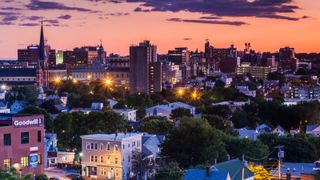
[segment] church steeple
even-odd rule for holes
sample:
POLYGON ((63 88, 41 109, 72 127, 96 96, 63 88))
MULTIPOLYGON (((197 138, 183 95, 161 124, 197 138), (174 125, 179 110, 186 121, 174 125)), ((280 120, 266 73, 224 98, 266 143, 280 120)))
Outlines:
POLYGON ((46 55, 45 54, 45 42, 44 38, 43 25, 43 20, 41 20, 41 30, 40 35, 39 50, 39 60, 45 60, 46 56, 45 58, 46 55))

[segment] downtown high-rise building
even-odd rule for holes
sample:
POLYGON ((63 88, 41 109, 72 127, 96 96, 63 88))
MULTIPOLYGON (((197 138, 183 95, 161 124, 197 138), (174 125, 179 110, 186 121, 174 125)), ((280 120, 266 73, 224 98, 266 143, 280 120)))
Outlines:
POLYGON ((138 45, 130 47, 130 93, 145 93, 149 94, 155 92, 161 91, 162 87, 162 75, 161 62, 158 61, 157 56, 157 46, 150 44, 150 41, 144 41, 138 45))

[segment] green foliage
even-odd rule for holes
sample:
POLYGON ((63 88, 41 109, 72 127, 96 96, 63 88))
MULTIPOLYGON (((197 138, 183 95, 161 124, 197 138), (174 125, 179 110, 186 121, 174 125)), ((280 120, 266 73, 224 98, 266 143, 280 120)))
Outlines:
POLYGON ((137 93, 139 94, 132 94, 127 96, 127 103, 130 107, 137 108, 144 108, 152 106, 152 101, 150 97, 146 94, 142 93, 137 93))
POLYGON ((122 116, 112 111, 105 111, 103 112, 92 112, 89 114, 85 114, 81 112, 67 113, 60 113, 55 120, 54 127, 54 132, 57 133, 58 141, 60 147, 64 147, 68 150, 80 150, 81 145, 81 141, 80 137, 81 135, 97 133, 115 133, 118 131, 123 133, 126 129, 130 130, 128 126, 126 121, 124 120, 122 116))
POLYGON ((220 105, 216 106, 206 106, 205 111, 204 109, 203 114, 217 115, 222 117, 224 118, 228 118, 230 116, 231 112, 230 108, 228 106, 224 105, 220 105))
POLYGON ((41 174, 36 175, 36 180, 48 180, 48 177, 44 174, 43 173, 41 174))
MULTIPOLYGON (((268 146, 271 151, 274 147, 280 145, 284 146, 285 156, 284 161, 289 162, 313 162, 319 159, 319 139, 315 139, 310 137, 288 136, 282 136, 278 137, 274 135, 270 134, 263 134, 259 136, 259 138, 262 143, 268 146), (318 141, 317 144, 313 144, 317 141, 318 141)), ((273 154, 274 157, 276 157, 276 154, 273 154)))
POLYGON ((12 87, 11 91, 6 96, 6 100, 10 102, 13 102, 17 100, 19 101, 23 101, 30 105, 36 105, 37 100, 38 96, 38 91, 35 86, 19 86, 15 87, 12 87))
POLYGON ((160 168, 155 177, 155 180, 182 180, 183 174, 182 168, 181 170, 176 162, 170 162, 165 164, 160 165, 160 168))
POLYGON ((168 135, 170 132, 174 127, 174 123, 170 121, 167 120, 151 119, 141 125, 139 129, 140 132, 146 132, 151 134, 155 134, 168 135))
POLYGON ((220 116, 216 115, 203 115, 203 118, 206 119, 211 126, 217 129, 224 129, 226 126, 226 122, 224 118, 220 116))
POLYGON ((38 107, 34 106, 30 106, 26 107, 23 111, 22 109, 21 113, 31 114, 44 115, 44 120, 45 128, 47 132, 52 132, 53 128, 53 122, 50 116, 45 109, 42 109, 38 107))
POLYGON ((189 109, 183 108, 177 108, 173 110, 172 109, 171 115, 170 115, 172 119, 176 119, 184 117, 191 117, 192 115, 189 109))
POLYGON ((203 163, 207 161, 213 162, 214 159, 218 158, 222 158, 226 156, 224 146, 220 132, 211 127, 209 123, 204 119, 199 119, 185 118, 181 120, 179 128, 175 128, 166 138, 166 140, 163 144, 163 155, 169 156, 175 160, 183 167, 187 167, 203 163))
POLYGON ((267 156, 269 152, 268 146, 264 145, 261 141, 258 140, 256 141, 248 139, 230 138, 229 138, 225 141, 226 145, 226 148, 230 156, 233 157, 241 158, 242 155, 245 155, 246 158, 252 161, 254 161, 254 159, 259 159, 267 157, 267 156))

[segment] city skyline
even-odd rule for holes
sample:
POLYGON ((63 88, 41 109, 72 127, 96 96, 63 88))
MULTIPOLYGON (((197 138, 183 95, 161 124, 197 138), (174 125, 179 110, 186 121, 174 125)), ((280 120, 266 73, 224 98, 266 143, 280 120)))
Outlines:
POLYGON ((40 19, 43 17, 45 25, 45 34, 51 47, 60 50, 65 50, 86 45, 98 45, 101 40, 108 53, 117 53, 125 55, 129 55, 129 46, 140 42, 145 39, 149 39, 153 44, 158 45, 158 53, 165 53, 174 47, 185 46, 192 50, 198 49, 203 51, 205 39, 209 39, 215 47, 228 47, 234 43, 239 50, 244 49, 244 42, 251 42, 253 49, 261 52, 266 51, 274 52, 285 46, 290 46, 295 48, 297 52, 319 52, 320 48, 316 45, 320 38, 320 25, 317 10, 320 6, 320 2, 310 0, 302 1, 281 0, 277 1, 255 0, 219 1, 215 2, 190 0, 186 1, 173 1, 167 0, 160 3, 152 0, 133 0, 125 2, 121 0, 114 1, 108 0, 54 1, 24 0, 20 1, 10 0, 1 1, 0 16, 0 33, 5 36, 0 37, 0 59, 9 58, 16 59, 16 49, 23 48, 31 44, 37 44, 40 19))

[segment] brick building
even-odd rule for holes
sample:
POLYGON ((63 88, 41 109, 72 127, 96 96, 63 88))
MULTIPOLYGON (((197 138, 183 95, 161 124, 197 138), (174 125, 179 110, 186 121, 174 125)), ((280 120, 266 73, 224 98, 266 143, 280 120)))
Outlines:
POLYGON ((43 115, 28 115, 22 114, 18 115, 6 114, 0 114, 0 169, 9 169, 14 166, 21 175, 29 173, 36 174, 42 173, 44 170, 43 158, 44 152, 44 119, 43 115))

